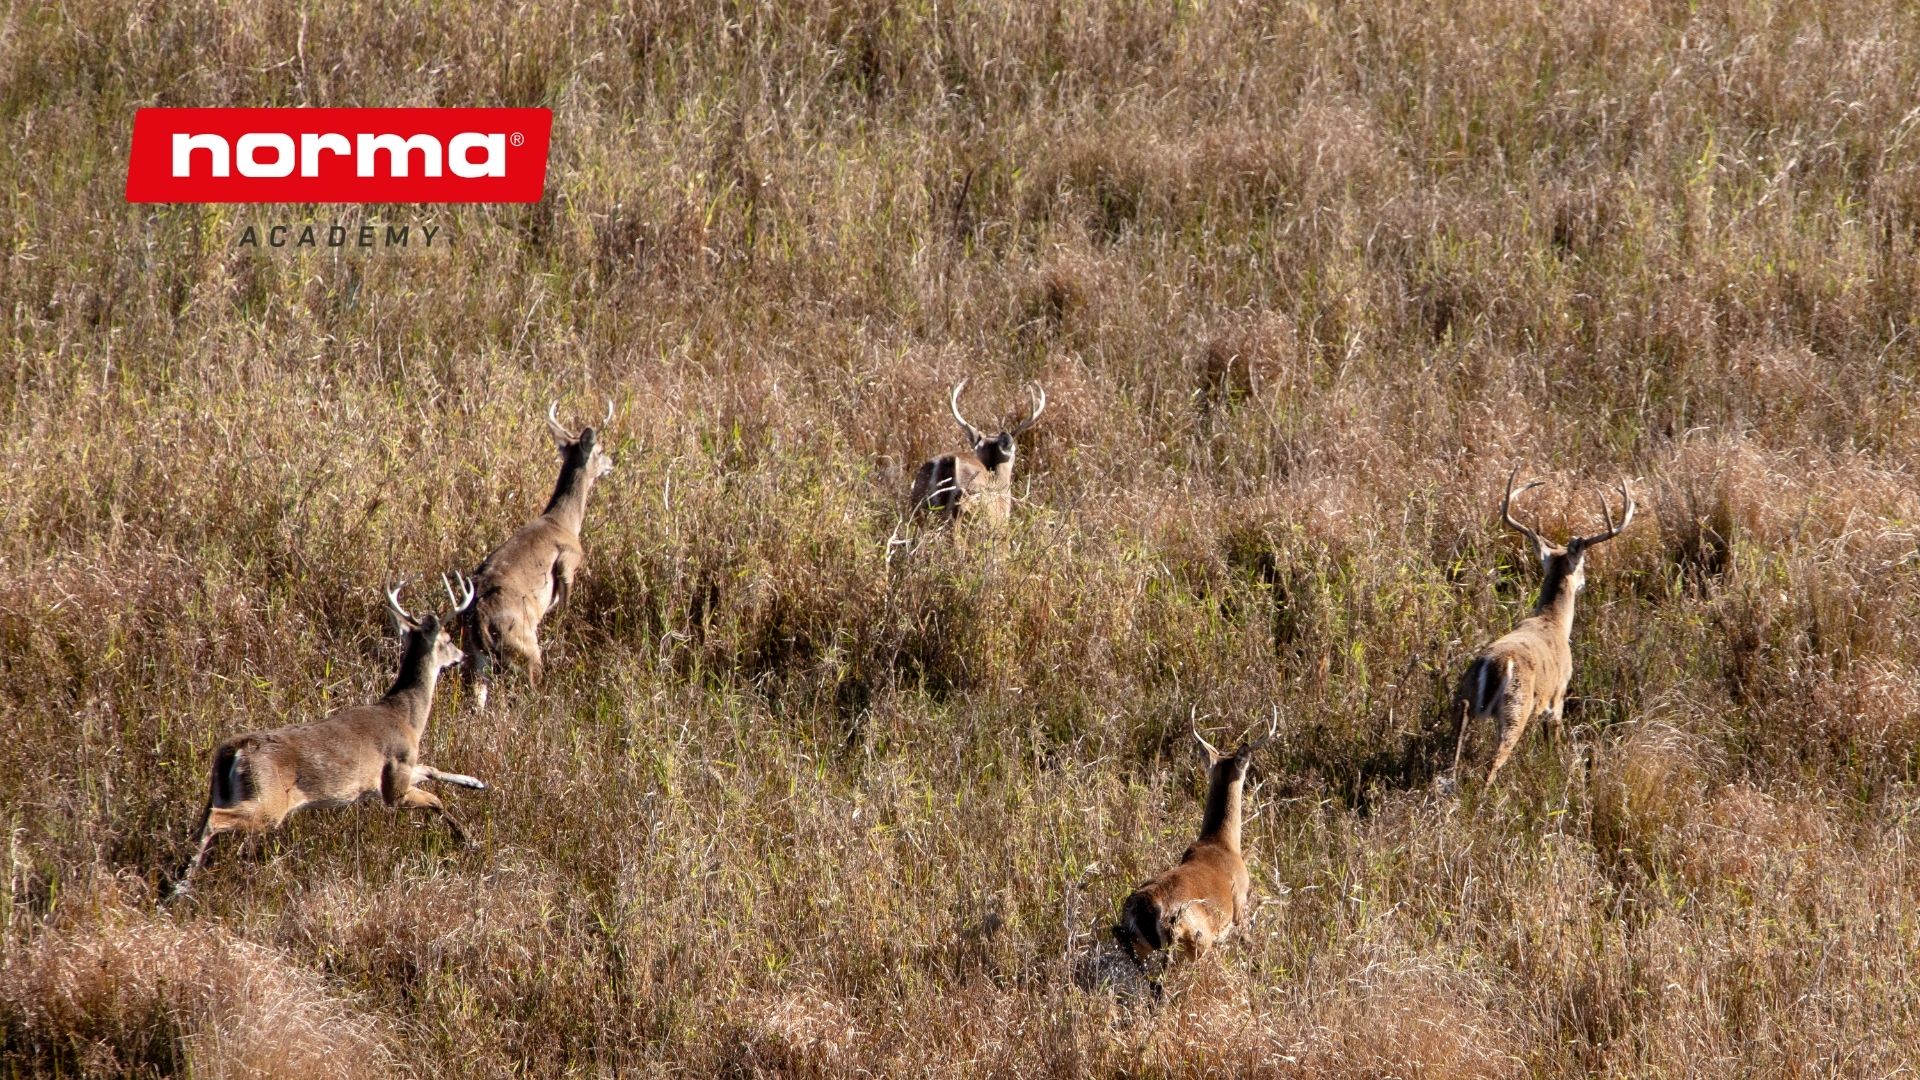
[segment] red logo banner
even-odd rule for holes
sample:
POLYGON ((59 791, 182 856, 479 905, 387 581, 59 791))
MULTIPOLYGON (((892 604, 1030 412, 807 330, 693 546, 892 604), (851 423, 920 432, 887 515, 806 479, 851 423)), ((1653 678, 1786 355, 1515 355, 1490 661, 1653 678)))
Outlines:
POLYGON ((129 203, 499 203, 539 201, 544 189, 552 120, 551 109, 462 108, 142 108, 135 115, 126 193, 129 203))

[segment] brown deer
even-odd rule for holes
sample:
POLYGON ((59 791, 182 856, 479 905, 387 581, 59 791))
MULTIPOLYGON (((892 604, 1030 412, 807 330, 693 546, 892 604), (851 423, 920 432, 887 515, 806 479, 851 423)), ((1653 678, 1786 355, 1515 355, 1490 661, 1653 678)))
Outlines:
POLYGON ((1028 388, 1036 400, 1031 414, 1012 428, 988 437, 968 422, 959 411, 959 398, 968 380, 963 378, 952 390, 949 409, 971 445, 969 454, 946 455, 925 461, 916 472, 910 495, 910 516, 929 512, 948 524, 978 515, 995 527, 1004 525, 1010 515, 1016 439, 1035 424, 1046 406, 1045 391, 1036 384, 1028 388))
POLYGON ((1222 754, 1194 730, 1207 758, 1208 793, 1199 836, 1176 865, 1142 885, 1126 898, 1113 934, 1123 950, 1144 970, 1148 960, 1159 952, 1177 947, 1196 960, 1247 922, 1251 914, 1249 903, 1250 882, 1241 847, 1242 799, 1245 778, 1254 754, 1273 739, 1277 718, 1260 739, 1243 742, 1233 754, 1222 754))
MULTIPOLYGON (((465 832, 437 796, 417 785, 434 780, 484 791, 486 784, 470 776, 440 771, 417 761, 440 671, 463 658, 435 614, 416 619, 400 605, 397 587, 387 593, 388 604, 403 633, 403 654, 394 683, 380 701, 340 710, 316 722, 235 736, 220 744, 213 757, 208 799, 196 828, 198 848, 174 887, 173 896, 186 892, 215 837, 230 831, 267 832, 279 827, 292 812, 308 805, 350 804, 377 792, 389 809, 414 808, 438 814, 461 844, 469 843, 465 832)), ((465 598, 455 615, 473 602, 473 587, 465 581, 465 598)))
MULTIPOLYGON (((494 665, 508 656, 524 665, 531 685, 538 686, 544 668, 537 632, 543 617, 566 600, 585 555, 580 536, 588 495, 595 481, 613 469, 613 459, 599 443, 600 432, 588 426, 573 436, 556 421, 557 402, 550 405, 546 421, 563 463, 555 487, 543 513, 515 532, 483 560, 472 576, 479 597, 460 620, 461 642, 467 653, 466 682, 475 689, 477 706, 486 706, 489 679, 494 665)), ((604 424, 613 418, 613 403, 609 399, 604 424)))
POLYGON ((1486 781, 1490 788, 1511 757, 1533 718, 1541 715, 1550 735, 1557 740, 1572 667, 1570 640, 1576 598, 1585 584, 1585 557, 1593 547, 1616 537, 1631 521, 1636 507, 1623 481, 1618 488, 1624 502, 1623 516, 1616 526, 1604 489, 1599 497, 1606 529, 1590 536, 1572 536, 1562 548, 1512 517, 1514 497, 1546 482, 1537 479, 1515 491, 1518 467, 1511 473, 1501 505, 1502 522, 1530 540, 1544 571, 1541 589, 1530 616, 1509 633, 1482 649, 1470 663, 1454 697, 1461 719, 1455 757, 1456 772, 1463 754, 1470 727, 1496 719, 1498 740, 1486 781))

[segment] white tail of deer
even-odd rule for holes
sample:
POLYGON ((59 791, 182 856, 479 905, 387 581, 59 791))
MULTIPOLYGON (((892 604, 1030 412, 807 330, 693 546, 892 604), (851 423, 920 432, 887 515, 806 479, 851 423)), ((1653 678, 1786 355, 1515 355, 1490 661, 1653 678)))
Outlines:
MULTIPOLYGON (((437 796, 417 785, 431 780, 483 790, 487 786, 473 777, 442 771, 418 762, 420 743, 430 714, 439 673, 463 657, 435 614, 414 618, 400 605, 397 587, 387 593, 389 605, 403 632, 403 654, 394 684, 380 701, 344 709, 316 722, 241 735, 226 740, 215 751, 209 783, 209 795, 198 824, 195 854, 173 889, 173 896, 186 892, 216 836, 232 831, 263 832, 277 828, 294 811, 313 804, 346 804, 377 793, 389 808, 417 808, 440 815, 460 842, 467 843, 465 832, 437 796)), ((466 594, 455 615, 473 603, 473 587, 462 579, 466 594)))
POLYGON ((1597 534, 1572 536, 1564 546, 1556 545, 1513 517, 1514 497, 1546 482, 1537 479, 1515 491, 1518 467, 1511 473, 1501 505, 1502 521, 1530 541, 1544 571, 1541 589, 1530 616, 1509 633, 1482 649, 1469 665, 1453 700, 1461 719, 1455 757, 1457 766, 1462 758, 1470 728, 1489 720, 1496 721, 1498 737, 1486 781, 1491 786, 1514 752, 1532 719, 1541 715, 1551 734, 1558 734, 1572 668, 1570 641, 1576 597, 1585 584, 1585 557, 1592 548, 1619 535, 1631 521, 1636 507, 1623 481, 1618 487, 1625 507, 1617 525, 1603 490, 1600 501, 1605 528, 1597 534))
POLYGON ((960 411, 960 396, 968 380, 963 378, 952 390, 949 410, 971 446, 968 454, 945 455, 925 461, 916 472, 910 495, 910 516, 930 514, 947 523, 977 516, 998 527, 1008 520, 1012 501, 1012 478, 1018 437, 1034 426, 1047 405, 1045 391, 1036 384, 1028 386, 1035 401, 1030 415, 1013 427, 988 436, 968 422, 960 411))
POLYGON ((601 431, 589 426, 572 435, 556 419, 557 402, 551 404, 545 421, 561 458, 561 469, 552 494, 542 514, 516 531, 481 562, 472 577, 479 596, 460 621, 462 644, 467 653, 466 675, 480 708, 486 705, 490 675, 496 663, 511 657, 525 667, 530 683, 537 687, 544 669, 538 631, 546 614, 566 601, 585 554, 580 537, 589 491, 597 480, 613 469, 613 459, 599 442, 605 426, 613 418, 613 403, 609 399, 601 431))
POLYGON ((1242 853, 1241 836, 1243 787, 1254 753, 1272 741, 1277 727, 1277 715, 1261 738, 1244 741, 1232 754, 1223 754, 1195 730, 1194 735, 1207 755, 1208 792, 1199 836, 1176 865, 1141 886, 1125 899, 1113 934, 1123 950, 1141 965, 1159 951, 1178 948, 1196 959, 1246 924, 1250 916, 1250 879, 1242 853))

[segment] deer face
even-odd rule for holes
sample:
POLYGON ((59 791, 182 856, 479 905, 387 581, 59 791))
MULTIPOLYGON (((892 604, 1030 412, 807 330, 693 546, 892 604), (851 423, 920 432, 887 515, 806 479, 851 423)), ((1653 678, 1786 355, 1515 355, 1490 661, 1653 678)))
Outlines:
POLYGON ((1030 388, 1035 398, 1034 408, 1029 417, 1010 428, 989 436, 968 422, 960 412, 959 397, 968 380, 962 379, 954 388, 950 397, 950 409, 954 419, 966 436, 973 451, 984 467, 990 470, 997 470, 1003 465, 1012 466, 1016 451, 1015 439, 1032 427, 1044 410, 1046 403, 1045 391, 1036 385, 1030 388))
POLYGON ((438 616, 429 614, 424 620, 418 633, 427 638, 431 643, 432 655, 431 665, 436 672, 458 664, 464 660, 464 653, 454 642, 452 637, 441 624, 438 616))
POLYGON ((984 467, 990 470, 998 469, 1002 464, 1010 464, 1014 461, 1016 450, 1014 435, 1008 431, 991 436, 977 436, 973 441, 972 448, 976 456, 984 467))

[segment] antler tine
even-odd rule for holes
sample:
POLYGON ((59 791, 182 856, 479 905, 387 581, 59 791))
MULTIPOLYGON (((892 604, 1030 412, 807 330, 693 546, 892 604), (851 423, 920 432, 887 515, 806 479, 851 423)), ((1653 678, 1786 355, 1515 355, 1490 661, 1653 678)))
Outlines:
POLYGON ((960 411, 958 403, 960 396, 971 377, 963 377, 953 388, 950 397, 950 410, 954 419, 973 440, 978 438, 977 429, 966 420, 960 411))
POLYGON ((1200 734, 1197 724, 1197 709, 1190 711, 1190 723, 1194 737, 1213 758, 1218 758, 1223 756, 1218 749, 1209 742, 1200 734))
POLYGON ((1531 481, 1516 493, 1514 485, 1521 467, 1516 465, 1510 474, 1501 508, 1502 518, 1505 524, 1537 543, 1541 540, 1536 531, 1518 522, 1511 514, 1511 504, 1517 494, 1522 494, 1545 483, 1544 479, 1531 481))
POLYGON ((1582 546, 1589 546, 1611 540, 1624 530, 1630 522, 1636 507, 1623 478, 1617 489, 1622 495, 1624 504, 1623 515, 1617 526, 1613 521, 1611 510, 1603 488, 1599 496, 1606 525, 1606 532, 1579 539, 1582 546))
POLYGON ((606 412, 602 424, 603 428, 612 422, 614 414, 614 404, 613 399, 609 397, 606 403, 606 412))
POLYGON ((408 627, 417 626, 418 620, 405 610, 399 600, 399 593, 405 583, 403 579, 385 592, 391 609, 396 616, 408 627))
MULTIPOLYGON (((1274 740, 1277 734, 1277 705, 1272 710, 1270 719, 1263 734, 1256 737, 1250 737, 1254 728, 1250 728, 1247 736, 1243 736, 1242 742, 1244 752, 1253 752, 1263 748, 1274 740)), ((1254 727, 1259 727, 1257 720, 1254 727)))
POLYGON ((557 400, 553 400, 550 404, 546 419, 551 431, 556 438, 569 442, 573 442, 574 438, 558 421, 556 415, 557 409, 557 400))
POLYGON ((456 595, 452 584, 445 573, 441 574, 443 584, 449 599, 454 605, 454 614, 458 615, 468 609, 476 596, 472 582, 458 569, 452 571, 454 581, 458 581, 462 588, 463 595, 456 595))
POLYGON ((1037 399, 1031 415, 1016 426, 1012 433, 1016 435, 1022 434, 1036 424, 1046 406, 1046 395, 1043 387, 1036 383, 1030 383, 1028 389, 1037 399))

